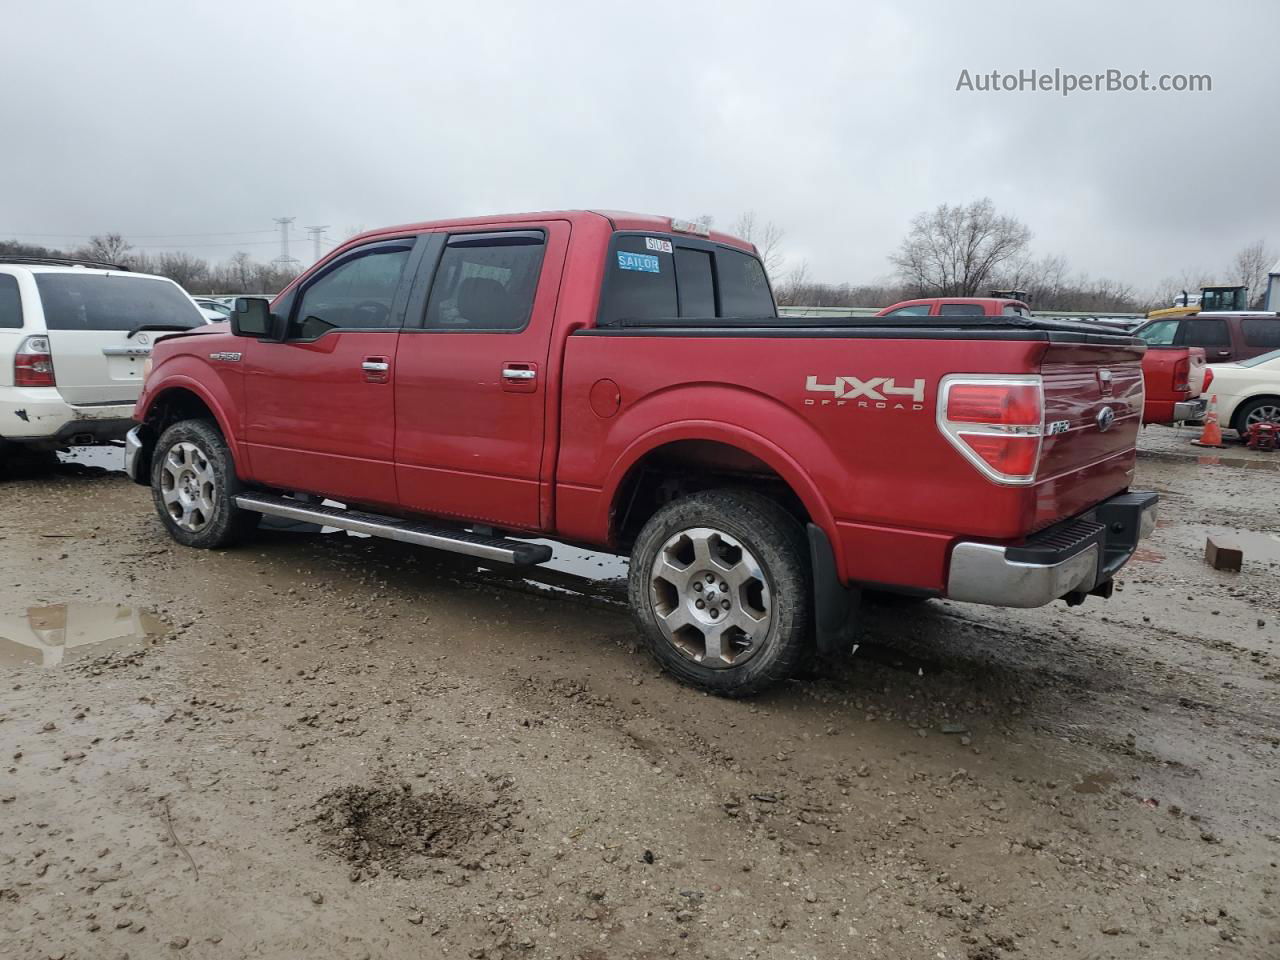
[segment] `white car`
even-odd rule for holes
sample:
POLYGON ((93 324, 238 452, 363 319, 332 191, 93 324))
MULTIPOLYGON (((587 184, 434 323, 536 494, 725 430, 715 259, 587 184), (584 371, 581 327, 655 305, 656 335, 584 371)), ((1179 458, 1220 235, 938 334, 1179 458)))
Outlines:
POLYGON ((200 296, 194 296, 193 300, 210 322, 215 322, 229 319, 233 309, 233 305, 229 305, 218 299, 200 296))
POLYGON ((1234 363, 1209 365, 1214 377, 1208 392, 1217 396, 1219 421, 1222 427, 1235 429, 1243 439, 1250 424, 1264 422, 1280 423, 1280 349, 1234 363))
POLYGON ((43 451, 122 440, 132 425, 131 414, 142 384, 143 368, 158 333, 203 327, 207 320, 188 294, 168 278, 134 273, 107 265, 74 265, 70 262, 0 256, 0 459, 16 445, 43 451))

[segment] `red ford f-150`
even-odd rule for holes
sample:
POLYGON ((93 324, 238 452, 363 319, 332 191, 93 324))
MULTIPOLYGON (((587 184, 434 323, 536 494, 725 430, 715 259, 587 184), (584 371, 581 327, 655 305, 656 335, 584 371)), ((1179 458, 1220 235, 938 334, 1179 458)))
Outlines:
POLYGON ((1131 490, 1142 403, 1141 344, 1127 336, 1018 316, 819 319, 778 317, 766 274, 752 244, 681 221, 632 214, 574 211, 421 223, 358 235, 310 269, 274 300, 241 299, 227 328, 169 337, 157 344, 126 448, 130 476, 151 487, 160 518, 175 540, 194 547, 222 547, 249 533, 261 515, 300 519, 518 565, 548 560, 547 538, 630 555, 629 596, 640 628, 660 664, 681 679, 718 693, 744 695, 789 675, 809 652, 848 649, 861 587, 988 604, 1028 607, 1110 594, 1113 577, 1154 525, 1156 494, 1131 490))

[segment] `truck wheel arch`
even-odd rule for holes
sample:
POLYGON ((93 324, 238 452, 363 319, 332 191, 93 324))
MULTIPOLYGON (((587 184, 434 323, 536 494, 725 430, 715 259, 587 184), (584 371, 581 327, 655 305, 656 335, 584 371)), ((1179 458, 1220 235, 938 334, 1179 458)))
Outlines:
MULTIPOLYGON (((140 411, 144 432, 143 442, 146 462, 150 461, 151 452, 161 433, 173 423, 186 419, 213 419, 233 453, 238 449, 235 432, 231 427, 223 405, 197 382, 184 377, 167 380, 164 386, 148 397, 146 408, 140 411)), ((150 476, 149 469, 144 475, 150 476)))
POLYGON ((726 477, 749 473, 753 464, 768 470, 761 478, 776 477, 805 513, 796 519, 812 522, 821 527, 836 544, 834 519, 826 502, 809 476, 786 452, 767 439, 744 429, 726 424, 704 422, 659 429, 635 439, 617 460, 606 481, 610 538, 614 542, 626 537, 626 529, 636 526, 636 517, 628 518, 630 503, 646 469, 673 463, 697 466, 700 458, 720 454, 741 458, 742 470, 724 469, 726 477))

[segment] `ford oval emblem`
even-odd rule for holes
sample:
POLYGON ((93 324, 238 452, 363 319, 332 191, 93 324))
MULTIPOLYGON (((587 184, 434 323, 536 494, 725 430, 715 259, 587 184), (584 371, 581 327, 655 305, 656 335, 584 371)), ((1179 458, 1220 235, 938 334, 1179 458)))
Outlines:
POLYGON ((1101 409, 1098 413, 1096 419, 1100 432, 1106 432, 1114 425, 1115 415, 1113 407, 1107 406, 1101 409))

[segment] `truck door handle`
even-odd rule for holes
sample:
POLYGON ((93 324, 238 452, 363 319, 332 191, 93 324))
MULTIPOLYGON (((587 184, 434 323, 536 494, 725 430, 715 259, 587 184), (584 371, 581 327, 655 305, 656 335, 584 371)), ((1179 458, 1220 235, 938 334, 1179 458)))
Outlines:
POLYGON ((377 356, 365 357, 361 364, 364 380, 370 383, 387 383, 389 379, 390 362, 389 358, 377 356))
POLYGON ((503 390, 510 393, 524 393, 529 394, 536 393, 538 389, 537 379, 538 373, 536 363, 520 361, 508 361, 503 363, 501 371, 501 385, 503 390))

